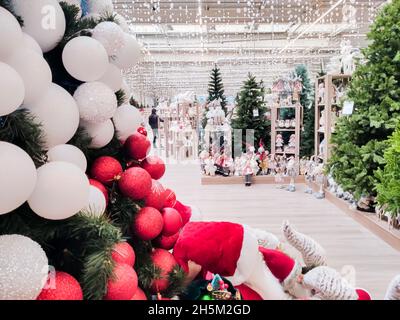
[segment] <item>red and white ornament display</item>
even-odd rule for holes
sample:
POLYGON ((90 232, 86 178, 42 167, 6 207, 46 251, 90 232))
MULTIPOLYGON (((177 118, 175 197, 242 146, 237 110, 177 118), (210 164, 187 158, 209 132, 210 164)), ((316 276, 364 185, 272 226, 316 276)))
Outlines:
POLYGON ((136 236, 141 239, 147 241, 152 240, 158 236, 161 232, 163 228, 163 219, 161 213, 157 209, 150 207, 143 207, 137 214, 134 221, 132 229, 136 236))

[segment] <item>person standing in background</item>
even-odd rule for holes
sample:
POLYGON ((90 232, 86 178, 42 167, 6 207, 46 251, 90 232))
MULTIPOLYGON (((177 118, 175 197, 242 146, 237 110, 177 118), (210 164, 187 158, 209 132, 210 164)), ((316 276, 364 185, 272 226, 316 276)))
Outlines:
POLYGON ((159 129, 159 120, 160 122, 164 122, 157 114, 157 110, 154 108, 153 107, 151 115, 149 117, 149 124, 152 129, 153 133, 153 146, 156 147, 156 141, 159 136, 158 127, 159 129))

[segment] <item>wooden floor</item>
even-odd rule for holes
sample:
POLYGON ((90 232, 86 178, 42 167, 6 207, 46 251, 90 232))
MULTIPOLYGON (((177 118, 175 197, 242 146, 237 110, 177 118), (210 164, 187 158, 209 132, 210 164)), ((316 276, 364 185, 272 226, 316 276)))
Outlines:
POLYGON ((282 221, 287 218, 298 230, 315 238, 327 251, 330 266, 335 268, 340 272, 345 265, 355 266, 356 274, 356 280, 357 286, 367 289, 375 299, 383 299, 389 281, 400 272, 400 253, 364 228, 326 200, 317 200, 312 196, 304 193, 304 186, 299 184, 297 192, 293 193, 278 189, 273 185, 255 185, 249 188, 239 185, 201 185, 198 166, 192 164, 182 165, 170 164, 162 181, 164 185, 174 190, 181 201, 185 203, 197 206, 202 212, 205 220, 219 220, 243 223, 272 232, 282 238, 280 230, 282 221))

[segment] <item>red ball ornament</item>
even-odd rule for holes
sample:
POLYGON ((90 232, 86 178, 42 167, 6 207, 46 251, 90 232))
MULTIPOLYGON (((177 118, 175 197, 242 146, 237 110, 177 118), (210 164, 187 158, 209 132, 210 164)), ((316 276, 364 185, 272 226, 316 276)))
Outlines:
POLYGON ((134 134, 129 137, 128 138, 125 143, 125 149, 129 157, 130 157, 136 160, 141 160, 147 157, 148 153, 149 153, 151 148, 151 144, 147 137, 143 135, 138 132, 135 132, 134 134))
POLYGON ((144 169, 136 167, 128 169, 122 173, 118 183, 119 188, 123 195, 130 198, 134 200, 139 200, 143 199, 150 193, 152 185, 152 180, 149 174, 144 169))
POLYGON ((175 205, 176 201, 177 201, 175 192, 170 189, 167 188, 165 191, 166 200, 164 204, 165 207, 168 207, 173 208, 175 205))
POLYGON ((161 213, 157 209, 150 207, 143 207, 137 214, 134 221, 133 227, 133 231, 136 235, 136 236, 145 241, 152 240, 158 236, 161 232, 163 228, 163 219, 161 213))
POLYGON ((142 289, 138 287, 138 288, 135 294, 131 299, 132 300, 143 300, 141 301, 147 300, 147 298, 145 294, 142 289))
POLYGON ((141 126, 141 127, 138 128, 137 131, 138 132, 143 135, 147 137, 148 134, 146 129, 145 128, 141 126))
POLYGON ((90 173, 92 178, 106 185, 111 185, 113 181, 118 179, 121 174, 123 170, 121 164, 114 158, 107 156, 102 156, 95 160, 91 168, 90 173))
POLYGON ((94 179, 89 179, 89 184, 99 189, 103 194, 106 200, 106 205, 108 205, 109 199, 108 191, 104 185, 98 181, 94 179))
POLYGON ((156 210, 160 210, 163 208, 165 201, 165 190, 163 186, 158 181, 154 180, 152 180, 152 185, 150 193, 149 193, 145 199, 145 205, 148 207, 152 207, 158 209, 156 210))
POLYGON ((157 156, 148 156, 142 163, 142 167, 150 174, 153 179, 157 180, 161 178, 164 174, 166 169, 165 164, 163 160, 157 156))
POLYGON ((134 250, 131 245, 130 245, 126 242, 121 242, 117 244, 116 244, 112 252, 112 259, 117 263, 122 264, 126 264, 132 267, 134 266, 135 262, 135 254, 134 250))
POLYGON ((151 289, 153 293, 163 292, 168 288, 169 284, 169 274, 174 268, 177 264, 176 260, 172 254, 166 250, 162 249, 155 249, 152 253, 151 257, 153 264, 157 267, 161 269, 160 279, 153 279, 151 286, 151 289))
POLYGON ((138 280, 137 275, 134 269, 130 266, 126 264, 116 264, 114 270, 114 277, 109 279, 107 286, 107 292, 104 298, 106 300, 130 300, 135 294, 138 287, 138 280))
POLYGON ((163 208, 161 212, 163 218, 164 226, 163 225, 162 235, 167 236, 171 236, 177 233, 182 228, 183 224, 181 216, 178 211, 172 208, 163 208))
POLYGON ((50 274, 46 285, 37 298, 37 300, 83 300, 83 295, 81 287, 78 281, 72 276, 67 273, 59 271, 56 271, 54 279, 52 274, 50 274))
POLYGON ((157 237, 157 238, 153 240, 153 244, 155 247, 167 250, 172 250, 179 237, 180 232, 177 232, 177 233, 171 236, 167 236, 161 235, 157 237))

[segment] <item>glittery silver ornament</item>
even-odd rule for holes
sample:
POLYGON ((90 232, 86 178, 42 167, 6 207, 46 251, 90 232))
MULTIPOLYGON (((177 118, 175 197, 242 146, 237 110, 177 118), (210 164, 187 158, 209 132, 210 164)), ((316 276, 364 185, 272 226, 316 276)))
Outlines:
POLYGON ((85 121, 91 123, 101 123, 111 118, 114 114, 117 108, 117 100, 113 91, 105 84, 101 82, 89 82, 83 84, 78 87, 74 94, 75 99, 79 108, 80 118, 85 121))
POLYGON ((46 254, 38 243, 25 236, 15 234, 10 235, 4 235, 0 236, 0 300, 34 300, 40 293, 46 282, 48 275, 48 260, 46 254))
POLYGON ((113 22, 106 21, 98 24, 93 30, 92 34, 92 38, 96 39, 103 45, 107 52, 108 56, 114 56, 125 44, 125 40, 124 33, 121 27, 117 24, 113 22))

